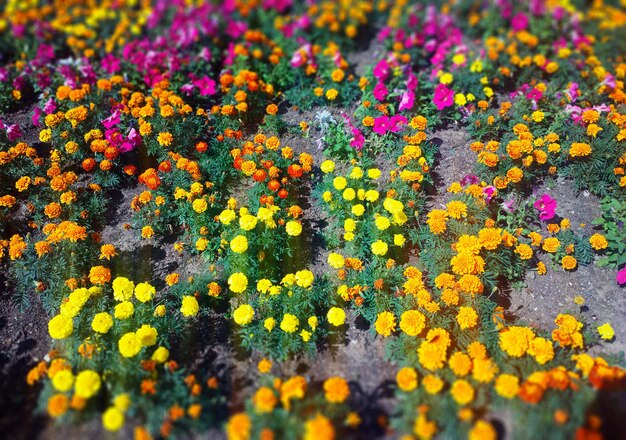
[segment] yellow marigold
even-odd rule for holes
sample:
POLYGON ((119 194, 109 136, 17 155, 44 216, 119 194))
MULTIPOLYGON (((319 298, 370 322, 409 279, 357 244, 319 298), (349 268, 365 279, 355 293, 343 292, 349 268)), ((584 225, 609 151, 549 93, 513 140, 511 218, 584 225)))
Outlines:
POLYGON ((61 315, 57 315, 51 319, 48 324, 48 331, 52 339, 64 339, 71 335, 73 331, 73 322, 71 318, 61 315))
POLYGON ((550 237, 545 239, 542 245, 543 250, 550 253, 554 253, 558 250, 561 245, 560 241, 555 237, 550 237))
POLYGON ((477 276, 472 274, 465 274, 459 279, 458 284, 459 288, 464 292, 474 295, 475 294, 480 294, 483 292, 484 288, 483 284, 477 276))
MULTIPOLYGON (((495 429, 489 422, 482 420, 478 420, 471 429, 468 434, 468 440, 497 440, 497 433, 495 429)), ((552 62, 547 66, 552 70, 549 65, 554 64, 558 67, 555 62, 552 62)))
POLYGON ((453 373, 458 377, 463 377, 467 375, 472 369, 472 360, 467 354, 457 351, 452 355, 448 361, 448 364, 453 373))
POLYGON ((299 236, 302 232, 302 225, 300 222, 291 220, 293 221, 288 221, 286 224, 286 228, 285 228, 288 235, 293 236, 299 236))
POLYGON ((326 417, 319 413, 316 416, 306 421, 304 425, 304 433, 303 440, 335 440, 335 431, 332 424, 326 417))
POLYGON ((510 356, 515 357, 520 357, 527 353, 530 346, 530 342, 536 337, 534 333, 530 328, 519 326, 511 326, 500 331, 500 339, 499 343, 502 350, 510 356))
POLYGON ((569 151, 569 155, 572 157, 585 157, 591 154, 592 150, 590 145, 586 143, 585 143, 575 142, 577 143, 572 143, 572 144, 569 151))
POLYGON ((326 380, 323 385, 326 400, 331 403, 342 403, 349 397, 350 391, 348 384, 344 378, 338 377, 331 377, 326 380))
POLYGON ((498 366, 492 359, 488 358, 482 359, 475 359, 473 362, 473 370, 472 375, 475 380, 482 383, 487 383, 491 382, 499 370, 498 366))
POLYGON ((518 377, 510 374, 501 374, 496 379, 494 388, 499 396, 509 399, 513 398, 518 394, 520 386, 518 377))
POLYGON ((313 284, 314 280, 314 275, 311 271, 307 270, 300 270, 302 271, 297 271, 295 275, 295 281, 297 285, 303 288, 308 288, 313 284))
POLYGON ((96 333, 106 334, 113 325, 113 318, 110 314, 105 312, 102 312, 95 315, 92 321, 91 327, 96 333))
POLYGON ((534 357, 537 362, 542 365, 552 360, 554 356, 554 351, 553 347, 552 342, 544 338, 540 337, 535 337, 530 343, 528 351, 529 354, 534 357))
POLYGON ((292 314, 286 313, 281 321, 280 325, 280 329, 287 333, 294 333, 297 329, 299 324, 299 320, 296 316, 292 314))
POLYGON ((238 235, 230 241, 230 248, 233 252, 237 253, 241 253, 245 252, 248 248, 248 241, 246 237, 242 235, 238 235))
POLYGON ((135 288, 134 293, 135 296, 139 301, 144 303, 152 300, 156 294, 156 290, 151 284, 144 282, 138 284, 135 288))
POLYGON ((302 399, 306 391, 307 385, 306 379, 301 376, 295 376, 283 382, 280 386, 280 399, 283 406, 289 411, 291 406, 291 400, 296 399, 302 399))
POLYGON ((422 381, 422 383, 427 393, 432 394, 436 394, 440 392, 444 385, 444 381, 435 375, 430 374, 426 375, 422 381))
POLYGON ((171 133, 167 132, 160 132, 157 138, 157 142, 162 146, 168 146, 172 143, 173 139, 173 137, 171 133))
POLYGON ((410 392, 417 388, 418 384, 418 377, 417 372, 414 368, 410 367, 403 367, 397 372, 396 377, 396 382, 399 389, 405 392, 410 392))
POLYGON ((118 348, 122 356, 127 358, 131 358, 137 355, 140 351, 142 347, 141 342, 136 333, 132 332, 127 332, 119 339, 118 344, 118 348))
POLYGON ((522 243, 515 247, 515 253, 519 254, 521 259, 526 260, 530 259, 533 255, 533 251, 531 247, 524 243, 522 243))
POLYGON ((133 292, 135 288, 135 284, 127 278, 122 277, 118 277, 113 280, 113 297, 118 301, 127 301, 133 297, 133 292))
POLYGON ((236 324, 243 326, 247 325, 251 323, 255 315, 254 310, 251 305, 247 304, 241 304, 233 313, 233 317, 236 324))
POLYGON ((381 256, 385 256, 388 251, 388 245, 384 242, 380 240, 377 240, 371 244, 371 250, 374 255, 381 256))
POLYGON ((396 320, 394 315, 391 312, 385 311, 378 314, 375 322, 375 326, 376 332, 384 337, 390 336, 392 332, 396 329, 396 320))
POLYGON ((459 311, 456 317, 456 320, 462 330, 475 327, 478 321, 478 315, 476 311, 473 307, 468 307, 464 306, 459 308, 459 311))
POLYGON ((430 330, 418 349, 418 359, 421 365, 425 368, 432 371, 437 370, 443 367, 447 359, 447 350, 451 343, 450 336, 446 330, 441 328, 435 328, 430 330))
POLYGON ((75 388, 75 394, 85 399, 88 399, 95 395, 100 389, 101 385, 101 379, 99 374, 94 371, 90 370, 82 370, 76 377, 74 388, 75 388))
POLYGON ((241 273, 242 272, 238 272, 232 274, 228 279, 229 289, 235 293, 243 293, 247 288, 248 284, 248 280, 245 274, 241 273))
POLYGON ((342 326, 345 322, 346 316, 345 311, 341 308, 333 307, 328 310, 327 317, 329 323, 334 326, 342 326))
POLYGON ((52 378, 52 384, 55 390, 61 392, 66 392, 72 389, 74 382, 75 378, 71 370, 72 369, 65 369, 57 372, 52 378))
POLYGON ((447 214, 451 217, 456 219, 460 219, 462 217, 467 217, 467 205, 462 202, 457 200, 453 200, 446 205, 447 214))
POLYGON ((124 424, 125 419, 122 411, 115 407, 109 407, 102 415, 102 423, 104 428, 108 431, 112 432, 116 432, 120 430, 124 424))
POLYGON ((141 231, 141 234, 142 238, 146 238, 147 239, 151 238, 154 234, 154 231, 152 227, 150 226, 144 226, 141 231))
POLYGON ((228 440, 249 440, 251 436, 252 424, 249 416, 245 412, 241 412, 235 414, 231 416, 226 424, 225 430, 228 440))
POLYGON ((446 231, 447 227, 446 222, 448 215, 447 211, 436 209, 429 212, 428 217, 427 223, 432 233, 438 235, 446 231))
POLYGON ((604 236, 598 233, 595 233, 589 238, 589 242, 593 249, 598 250, 602 250, 607 248, 608 244, 608 242, 604 236))
POLYGON ((563 268, 567 270, 572 270, 576 268, 577 264, 577 260, 573 257, 569 255, 565 255, 562 259, 561 263, 563 268))
POLYGON ((268 387, 263 386, 258 389, 253 396, 252 400, 256 413, 271 413, 274 409, 278 401, 277 397, 272 389, 268 387))
POLYGON ((180 310, 183 316, 188 317, 196 316, 199 310, 199 305, 197 300, 194 296, 190 295, 186 295, 182 297, 182 302, 180 310))
POLYGON ((402 313, 400 321, 400 328, 403 332, 409 336, 416 336, 420 334, 424 328, 426 321, 426 317, 420 312, 416 310, 409 310, 402 313))
POLYGON ((480 242, 485 249, 490 250, 495 250, 502 240, 502 228, 484 228, 479 231, 478 236, 480 242))
POLYGON ((452 385, 450 392, 454 400, 460 405, 465 405, 469 403, 474 399, 475 393, 474 389, 470 383, 463 379, 457 379, 452 385))

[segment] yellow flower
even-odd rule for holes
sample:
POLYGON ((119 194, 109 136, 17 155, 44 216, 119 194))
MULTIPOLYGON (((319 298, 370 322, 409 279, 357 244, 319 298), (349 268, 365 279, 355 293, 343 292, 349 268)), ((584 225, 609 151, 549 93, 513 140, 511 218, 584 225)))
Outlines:
POLYGON ((326 380, 323 385, 326 400, 331 403, 342 403, 349 397, 350 391, 348 384, 344 378, 338 377, 331 377, 326 380))
POLYGON ((377 241, 371 244, 371 250, 374 255, 380 256, 384 256, 388 251, 388 245, 384 242, 380 240, 377 240, 377 241))
POLYGON ((319 413, 314 417, 306 421, 304 425, 304 433, 303 440, 333 440, 335 437, 335 431, 331 422, 323 415, 319 413))
POLYGON ((53 377, 52 380, 52 384, 55 390, 61 392, 65 392, 69 391, 72 387, 74 383, 74 375, 70 369, 59 370, 53 377))
POLYGON ((296 282, 297 285, 303 288, 309 288, 312 284, 314 280, 314 276, 312 272, 308 270, 303 270, 296 272, 295 276, 296 282))
POLYGON ((273 318, 271 317, 264 320, 264 326, 268 332, 271 332, 274 328, 276 324, 276 320, 273 318))
POLYGON ((503 329, 500 333, 500 346, 502 350, 510 356, 515 357, 520 357, 527 353, 530 346, 530 342, 536 337, 534 333, 530 328, 519 326, 513 326, 503 329))
POLYGON ((375 225, 378 229, 382 231, 385 230, 390 227, 391 223, 391 222, 388 217, 382 216, 378 216, 375 220, 375 225))
POLYGON ((326 98, 330 101, 332 101, 336 99, 338 95, 338 91, 337 90, 333 88, 326 91, 326 98))
POLYGON ((225 428, 227 437, 228 440, 248 440, 251 435, 252 423, 249 416, 245 412, 241 412, 231 416, 227 423, 225 428))
POLYGON ((192 203, 192 207, 195 212, 200 214, 206 211, 208 206, 206 200, 204 199, 197 199, 192 203))
POLYGON ((299 324, 299 319, 295 315, 286 313, 284 316, 280 324, 280 329, 287 333, 293 333, 296 331, 299 324))
POLYGON ((323 172, 327 174, 333 172, 335 168, 335 163, 331 160, 326 160, 321 163, 320 167, 322 171, 323 172))
POLYGON ((135 288, 134 292, 135 296, 139 301, 144 303, 152 300, 156 294, 156 290, 153 286, 148 283, 143 282, 138 284, 135 288))
POLYGON ((437 376, 430 374, 425 376, 422 382, 425 389, 427 393, 432 394, 436 394, 440 392, 444 385, 444 381, 437 376))
POLYGON ((340 191, 347 187, 347 180, 342 176, 338 176, 333 179, 333 185, 336 190, 340 191))
POLYGON ((243 326, 247 325, 252 322, 255 315, 255 312, 251 305, 247 304, 242 304, 234 311, 233 316, 234 320, 238 325, 243 326))
POLYGON ((122 356, 127 358, 131 358, 135 356, 141 351, 142 345, 140 340, 136 333, 132 332, 128 332, 121 337, 118 342, 118 348, 122 356))
POLYGON ((102 415, 102 422, 103 426, 107 431, 114 432, 119 431, 124 424, 124 415, 121 411, 114 407, 109 407, 102 415))
POLYGON ((609 340, 613 339, 615 335, 614 331, 612 327, 609 323, 605 323, 597 328, 599 334, 600 334, 601 338, 605 340, 609 340))
POLYGON ((327 318, 329 323, 334 326, 340 326, 345 323, 346 317, 345 311, 341 308, 337 307, 331 307, 327 313, 327 318))
POLYGON ((106 334, 113 325, 113 319, 110 313, 102 312, 95 315, 92 321, 91 326, 94 331, 102 334, 106 334))
POLYGON ((278 398, 276 396, 274 392, 271 388, 263 386, 258 389, 252 397, 252 401, 254 406, 255 412, 260 413, 271 413, 278 402, 278 398))
POLYGON ((169 358, 169 351, 167 348, 163 347, 158 347, 154 352, 151 357, 151 359, 158 363, 162 364, 163 363, 169 358))
POLYGON ((397 372, 396 377, 396 382, 399 389, 405 392, 410 392, 417 388, 418 384, 418 377, 417 373, 415 369, 410 367, 403 367, 397 372))
POLYGON ((248 284, 247 276, 240 272, 232 274, 228 279, 229 289, 235 293, 240 293, 244 292, 247 288, 248 284))
POLYGON ((454 400, 460 405, 465 405, 469 403, 473 400, 475 395, 475 391, 471 384, 465 380, 459 379, 454 382, 451 387, 450 392, 454 400))
POLYGON ((330 253, 327 260, 330 266, 336 269, 339 269, 343 267, 345 263, 344 257, 341 255, 337 253, 330 253))
POLYGON ((298 236, 301 234, 302 230, 302 226, 300 222, 295 221, 291 220, 293 221, 288 221, 286 224, 286 231, 288 235, 293 236, 298 236))
POLYGON ((237 253, 241 253, 245 252, 248 248, 248 241, 246 237, 242 235, 237 236, 231 240, 230 244, 230 248, 233 252, 237 253))
POLYGON ((403 332, 409 336, 416 336, 420 334, 424 328, 426 321, 426 317, 420 312, 416 310, 408 310, 403 312, 400 319, 400 328, 403 332))
POLYGON ((51 338, 56 339, 64 339, 71 335, 73 331, 73 322, 71 318, 61 315, 57 315, 51 319, 48 324, 48 330, 51 338))
POLYGON ((463 330, 475 327, 477 323, 478 319, 478 315, 475 309, 471 307, 467 307, 463 306, 465 307, 460 307, 459 311, 456 317, 457 323, 458 321, 459 327, 463 330))
POLYGON ((85 399, 88 399, 95 395, 99 390, 101 386, 101 380, 99 374, 94 371, 90 370, 84 370, 79 373, 76 378, 74 386, 76 395, 85 399))
POLYGON ((608 242, 604 236, 598 233, 594 233, 589 239, 590 244, 594 250, 602 250, 607 248, 608 244, 608 242))
POLYGON ((134 306, 132 302, 128 301, 123 301, 116 305, 114 311, 114 315, 116 319, 126 319, 133 315, 134 311, 134 306))
POLYGON ((199 310, 199 305, 197 300, 195 296, 189 295, 185 295, 182 299, 182 304, 180 310, 183 316, 187 317, 196 316, 199 310))
POLYGON ((516 376, 509 374, 502 374, 497 377, 494 387, 498 395, 505 398, 510 399, 514 398, 517 394, 519 390, 519 380, 516 376))
POLYGON ((375 328, 377 333, 384 337, 389 337, 396 327, 396 323, 395 316, 391 312, 385 311, 378 314, 375 324, 375 328))

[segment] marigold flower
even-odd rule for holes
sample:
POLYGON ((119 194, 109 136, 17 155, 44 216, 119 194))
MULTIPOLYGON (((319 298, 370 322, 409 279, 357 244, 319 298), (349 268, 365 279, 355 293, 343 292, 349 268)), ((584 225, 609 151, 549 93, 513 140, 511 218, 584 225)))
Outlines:
POLYGON ((182 299, 181 309, 180 310, 183 316, 188 317, 197 316, 199 309, 199 305, 197 300, 195 296, 189 295, 185 295, 182 299))
POLYGON ((342 403, 349 397, 350 391, 348 384, 343 378, 339 377, 331 377, 326 380, 323 385, 326 400, 331 403, 342 403))
POLYGON ((384 337, 389 337, 396 328, 396 320, 394 315, 391 312, 385 311, 378 314, 375 322, 375 326, 376 332, 380 335, 384 337))
POLYGON ((95 395, 100 389, 101 385, 101 379, 99 374, 94 371, 90 370, 82 370, 76 377, 75 384, 74 386, 76 395, 85 399, 88 399, 95 395))
POLYGON ((397 372, 396 377, 396 382, 399 389, 405 392, 410 392, 417 388, 418 384, 418 377, 417 373, 415 369, 410 367, 403 367, 397 372))
POLYGON ((252 322, 253 318, 254 318, 255 314, 254 310, 251 305, 247 304, 242 304, 234 311, 233 316, 234 320, 238 325, 243 326, 247 325, 252 322))

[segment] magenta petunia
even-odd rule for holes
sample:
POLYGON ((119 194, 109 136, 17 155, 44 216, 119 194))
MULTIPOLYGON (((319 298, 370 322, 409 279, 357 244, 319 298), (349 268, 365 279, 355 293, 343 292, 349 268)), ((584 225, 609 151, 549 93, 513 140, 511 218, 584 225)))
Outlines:
POLYGON ((533 204, 534 208, 538 210, 540 214, 539 216, 540 220, 545 221, 551 220, 555 216, 555 212, 557 207, 557 203, 555 199, 551 198, 548 194, 544 194, 533 204))
POLYGON ((616 282, 621 285, 622 285, 626 284, 626 266, 617 272, 616 278, 616 282))
POLYGON ((447 107, 452 106, 454 101, 454 91, 443 84, 439 84, 436 88, 434 93, 433 102, 437 108, 440 111, 447 107))

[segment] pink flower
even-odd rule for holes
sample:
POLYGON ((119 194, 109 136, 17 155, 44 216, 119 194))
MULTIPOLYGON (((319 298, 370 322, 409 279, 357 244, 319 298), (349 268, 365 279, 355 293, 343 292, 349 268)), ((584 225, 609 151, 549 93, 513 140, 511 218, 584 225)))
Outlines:
POLYGON ((120 115, 119 111, 116 110, 107 118, 101 121, 105 128, 109 129, 119 124, 120 122, 120 115))
POLYGON ((373 74, 378 80, 382 81, 386 80, 389 76, 391 72, 391 69, 389 65, 385 59, 381 59, 376 65, 373 70, 373 74))
POLYGON ((215 81, 207 76, 193 81, 193 83, 199 90, 200 95, 203 96, 212 95, 216 93, 216 85, 215 81))
POLYGON ((387 133, 389 126, 389 118, 385 115, 375 118, 374 122, 373 131, 378 134, 382 135, 387 133))
POLYGON ((621 285, 622 285, 626 284, 626 266, 617 272, 616 278, 616 282, 621 285))
POLYGON ((410 109, 413 107, 414 103, 415 95, 413 91, 407 90, 402 94, 398 110, 401 111, 406 109, 410 109))
POLYGON ((452 106, 454 101, 454 91, 450 89, 443 84, 439 84, 436 88, 434 93, 433 102, 437 108, 440 111, 447 107, 452 106))
POLYGON ((517 32, 518 31, 524 30, 527 28, 528 24, 528 17, 524 14, 520 12, 512 17, 511 21, 512 29, 517 32))
POLYGON ((386 97, 388 93, 388 89, 386 87, 383 82, 378 82, 374 88, 373 93, 374 96, 377 100, 382 102, 386 97))
POLYGON ((540 220, 545 221, 552 219, 555 215, 555 211, 557 207, 557 202, 548 195, 544 194, 541 198, 536 201, 533 206, 540 212, 539 216, 540 220))

